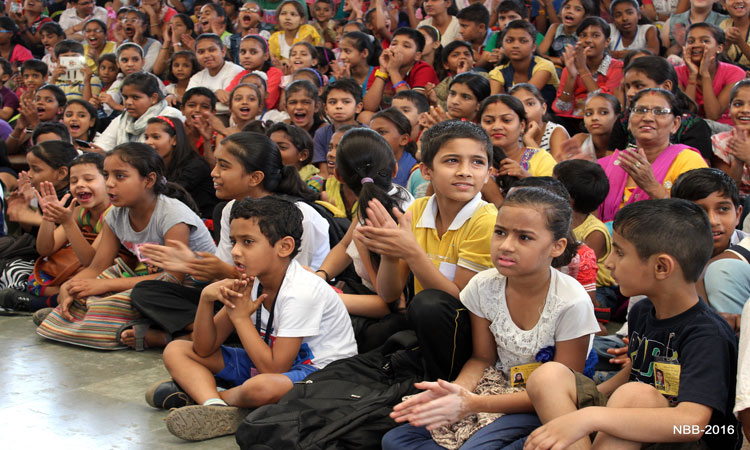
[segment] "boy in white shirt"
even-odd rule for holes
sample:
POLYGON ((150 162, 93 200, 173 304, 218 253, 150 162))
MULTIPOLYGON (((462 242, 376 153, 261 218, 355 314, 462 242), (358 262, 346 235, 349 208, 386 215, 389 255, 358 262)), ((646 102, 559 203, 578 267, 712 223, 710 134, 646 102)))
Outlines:
POLYGON ((243 72, 245 68, 225 60, 226 49, 220 37, 212 32, 199 35, 195 42, 195 52, 199 63, 204 69, 192 76, 186 90, 196 87, 206 87, 215 93, 219 102, 215 107, 218 114, 228 114, 229 94, 225 89, 238 73, 243 72))
POLYGON ((333 361, 356 355, 356 345, 350 319, 343 303, 334 290, 315 274, 305 269, 293 259, 299 247, 302 230, 302 213, 293 203, 270 196, 259 199, 246 198, 233 207, 230 236, 233 243, 232 257, 242 279, 226 279, 209 285, 202 292, 194 324, 193 341, 174 340, 164 351, 164 362, 174 380, 155 384, 145 395, 152 406, 169 407, 187 405, 171 411, 166 420, 169 431, 185 440, 202 440, 233 433, 251 408, 276 402, 292 389, 293 385, 333 361), (243 347, 235 348, 221 345, 234 330, 239 336, 243 347), (216 378, 234 387, 218 393, 216 378), (214 316, 215 301, 223 302, 223 308, 214 316))

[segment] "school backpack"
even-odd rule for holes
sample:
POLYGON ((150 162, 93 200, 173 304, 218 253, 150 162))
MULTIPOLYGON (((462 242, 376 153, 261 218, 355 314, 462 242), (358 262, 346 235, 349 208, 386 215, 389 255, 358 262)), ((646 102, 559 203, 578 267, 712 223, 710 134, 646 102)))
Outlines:
POLYGON ((310 375, 304 381, 297 383, 277 404, 260 407, 247 416, 236 433, 237 442, 242 450, 263 450, 380 449, 382 436, 397 425, 389 416, 393 407, 400 402, 403 396, 417 393, 413 383, 423 380, 423 368, 418 348, 403 349, 383 354, 390 341, 383 346, 367 353, 331 363, 325 368, 310 375))

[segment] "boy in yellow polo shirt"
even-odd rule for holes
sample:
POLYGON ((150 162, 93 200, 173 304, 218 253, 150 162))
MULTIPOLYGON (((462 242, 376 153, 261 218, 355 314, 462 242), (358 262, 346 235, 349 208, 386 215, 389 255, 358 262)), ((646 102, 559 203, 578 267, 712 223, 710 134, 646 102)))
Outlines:
POLYGON ((470 316, 458 299, 460 291, 477 272, 491 268, 490 242, 497 213, 495 206, 482 200, 480 191, 489 178, 489 165, 493 152, 489 137, 477 124, 459 121, 445 121, 426 130, 422 138, 422 160, 420 168, 424 178, 432 183, 435 194, 415 201, 404 215, 395 210, 398 226, 377 200, 371 201, 367 211, 366 225, 358 228, 354 236, 372 251, 381 255, 376 287, 378 295, 388 302, 400 297, 411 271, 414 276, 414 290, 417 295, 407 305, 407 318, 416 332, 425 362, 427 378, 454 380, 472 351, 470 316))

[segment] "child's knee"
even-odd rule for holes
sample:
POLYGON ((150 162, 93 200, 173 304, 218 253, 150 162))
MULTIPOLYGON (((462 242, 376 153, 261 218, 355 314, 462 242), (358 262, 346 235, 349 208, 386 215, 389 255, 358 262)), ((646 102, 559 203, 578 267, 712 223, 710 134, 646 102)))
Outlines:
POLYGON ((242 386, 243 396, 251 397, 254 404, 271 404, 276 403, 287 393, 292 389, 293 384, 289 378, 284 375, 278 374, 260 374, 244 382, 242 386))
POLYGON ((169 343, 168 343, 163 352, 163 361, 169 370, 170 364, 172 364, 183 356, 194 353, 192 347, 192 341, 180 340, 175 340, 169 343))
POLYGON ((551 388, 559 392, 561 389, 572 390, 575 395, 575 375, 566 365, 557 362, 551 361, 544 364, 532 372, 527 381, 526 386, 527 392, 532 401, 540 398, 549 393, 551 388))
POLYGON ((607 407, 644 407, 648 408, 663 407, 668 407, 668 401, 654 387, 648 384, 639 382, 628 382, 615 390, 610 397, 607 403, 607 407))

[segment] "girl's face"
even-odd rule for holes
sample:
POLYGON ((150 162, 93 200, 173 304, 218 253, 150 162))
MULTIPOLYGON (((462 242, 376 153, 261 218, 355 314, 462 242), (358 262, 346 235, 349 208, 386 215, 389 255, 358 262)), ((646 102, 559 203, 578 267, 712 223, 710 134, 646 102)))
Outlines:
POLYGON ((321 23, 324 23, 333 18, 334 14, 334 10, 330 4, 323 2, 316 2, 313 7, 313 16, 315 20, 321 23))
POLYGON ((528 122, 535 122, 541 126, 544 121, 544 114, 546 113, 547 107, 546 103, 540 100, 534 95, 526 89, 518 89, 514 91, 512 95, 521 101, 524 106, 528 122))
POLYGON ((611 103, 602 97, 596 96, 586 102, 583 115, 586 128, 591 135, 609 135, 614 125, 617 118, 611 103))
POLYGON ((43 2, 36 0, 25 0, 23 3, 24 10, 32 13, 36 15, 40 15, 42 11, 44 7, 43 2))
POLYGON ((578 0, 570 0, 561 8, 561 16, 563 25, 570 28, 575 28, 582 22, 586 14, 583 4, 578 0))
POLYGON ((640 19, 640 13, 631 3, 621 3, 616 5, 613 11, 613 17, 615 25, 622 33, 629 34, 636 32, 638 22, 640 19))
POLYGON ((46 89, 38 90, 34 99, 38 114, 39 121, 56 121, 63 111, 63 107, 60 106, 57 100, 50 90, 46 89))
POLYGON ((513 28, 515 29, 508 29, 503 40, 503 47, 505 55, 512 61, 521 61, 529 59, 536 47, 534 38, 530 36, 526 30, 513 28))
POLYGON ((680 118, 671 113, 665 113, 666 108, 671 110, 671 106, 665 97, 657 93, 652 92, 640 97, 631 110, 629 122, 629 128, 635 138, 636 144, 640 146, 644 143, 668 144, 670 135, 676 132, 680 124, 680 118), (648 108, 646 112, 638 112, 638 108, 648 108), (659 110, 661 114, 655 114, 654 109, 659 110))
POLYGON ((67 168, 63 168, 55 169, 33 154, 33 152, 28 152, 26 155, 26 160, 30 170, 28 172, 31 184, 34 188, 39 189, 40 184, 44 181, 48 181, 54 184, 56 189, 61 188, 67 174, 67 168))
POLYGON ((491 138, 492 144, 503 149, 517 147, 519 143, 524 129, 526 125, 513 110, 501 102, 496 102, 486 107, 481 118, 481 125, 491 138))
POLYGON ((189 58, 181 56, 173 60, 171 69, 173 74, 178 81, 187 80, 193 75, 193 67, 191 62, 189 58))
POLYGON ((90 47, 96 48, 100 48, 106 44, 106 36, 104 31, 99 24, 94 22, 87 24, 84 28, 84 36, 90 47))
POLYGON ((125 76, 129 75, 133 73, 139 72, 143 69, 144 61, 139 52, 136 49, 128 48, 121 51, 118 60, 119 67, 125 76))
POLYGON ((610 39, 605 37, 604 33, 600 27, 592 25, 593 26, 586 27, 578 36, 578 42, 581 42, 584 46, 584 54, 587 58, 591 58, 593 59, 602 57, 606 48, 608 47, 610 39))
POLYGON ((450 117, 454 119, 465 119, 470 121, 474 120, 479 109, 480 103, 478 99, 467 85, 462 83, 455 83, 450 87, 447 99, 447 112, 450 117))
POLYGON ((262 10, 258 4, 253 2, 246 3, 240 8, 238 18, 239 16, 239 23, 240 27, 246 30, 256 27, 261 23, 262 19, 260 14, 262 10))
POLYGON ((724 5, 727 11, 731 17, 746 17, 750 12, 750 1, 746 0, 725 0, 724 5))
POLYGON ((70 191, 80 205, 85 208, 90 209, 97 206, 109 204, 109 198, 107 194, 105 178, 95 164, 90 163, 73 165, 70 169, 70 176, 69 180, 70 186, 70 191))
POLYGON ((311 128, 314 121, 314 118, 316 103, 315 99, 311 98, 305 91, 297 91, 287 97, 286 104, 286 110, 291 119, 291 123, 307 130, 311 128))
POLYGON ((456 73, 460 62, 462 61, 466 61, 470 67, 474 67, 474 61, 472 52, 470 48, 463 46, 459 46, 452 51, 448 55, 444 64, 444 68, 452 73, 456 73))
POLYGON ((340 56, 340 61, 344 63, 348 63, 350 67, 354 67, 360 64, 362 60, 366 61, 367 55, 367 50, 360 52, 356 47, 351 39, 341 39, 339 47, 341 51, 340 56))
POLYGON ((552 259, 562 254, 565 249, 567 242, 564 238, 557 240, 548 228, 543 206, 530 206, 508 205, 499 208, 495 228, 491 242, 491 255, 493 263, 498 272, 507 277, 528 275, 548 270, 552 259))
POLYGON ((248 174, 245 170, 240 160, 227 150, 224 145, 220 144, 215 152, 216 164, 211 173, 217 198, 224 200, 238 199, 246 196, 250 186, 252 174, 248 174))
POLYGON ((424 0, 423 4, 423 8, 428 16, 434 16, 439 15, 445 13, 450 5, 450 2, 443 0, 424 0))
POLYGON ((650 78, 643 71, 632 69, 625 73, 623 81, 623 85, 625 92, 628 105, 632 105, 632 100, 639 91, 651 88, 662 88, 671 91, 672 87, 671 82, 667 81, 660 85, 650 78))
POLYGON ((223 8, 224 8, 225 12, 228 17, 233 17, 235 16, 237 12, 235 4, 226 1, 222 1, 221 3, 223 8))
POLYGON ((99 65, 98 71, 98 75, 102 82, 106 84, 110 84, 116 80, 119 70, 116 64, 106 60, 103 60, 99 65))
POLYGON ((10 42, 13 34, 13 32, 4 28, 0 27, 0 44, 6 44, 10 42))
POLYGON ((302 23, 302 18, 299 13, 297 9, 294 5, 288 4, 280 9, 278 20, 280 26, 283 31, 288 32, 296 32, 302 23))
POLYGON ((226 49, 222 47, 212 39, 202 39, 196 43, 196 54, 199 64, 206 69, 213 70, 221 68, 223 66, 226 49))
POLYGON ((171 136, 164 128, 169 126, 162 123, 151 123, 147 125, 145 133, 145 143, 150 146, 167 162, 169 159, 176 143, 176 136, 171 136))
POLYGON ((241 40, 240 49, 239 61, 243 68, 249 71, 260 70, 267 59, 268 55, 265 51, 265 46, 257 40, 252 38, 241 40))
POLYGON ((709 29, 701 28, 695 28, 691 30, 686 39, 686 50, 687 54, 685 57, 689 57, 692 62, 699 66, 704 55, 704 54, 708 54, 709 57, 714 56, 723 50, 723 46, 718 44, 714 36, 709 29))
POLYGON ((284 165, 293 166, 299 169, 301 166, 302 161, 306 160, 309 155, 309 151, 304 149, 301 151, 293 144, 292 140, 287 133, 282 130, 272 132, 270 138, 278 147, 282 157, 282 161, 284 165))
POLYGON ((156 94, 149 96, 132 85, 125 85, 122 89, 123 106, 125 106, 127 112, 132 118, 136 119, 140 117, 152 106, 158 102, 158 95, 156 94))
POLYGON ((401 134, 395 124, 383 117, 377 117, 372 120, 369 127, 380 134, 388 143, 395 155, 398 152, 402 151, 403 147, 408 144, 410 137, 408 134, 401 134))
POLYGON ((188 28, 185 24, 181 19, 177 17, 173 17, 170 21, 169 25, 172 30, 174 37, 179 40, 182 35, 186 33, 189 33, 188 28))
POLYGON ((291 64, 293 72, 306 68, 313 68, 317 63, 317 57, 311 53, 309 48, 305 45, 295 45, 290 49, 289 60, 291 64))
POLYGON ((155 178, 155 172, 146 177, 142 177, 136 168, 121 159, 118 154, 106 156, 104 163, 104 175, 106 182, 106 188, 110 201, 114 206, 125 207, 131 207, 137 205, 142 199, 145 193, 153 189, 155 178))
POLYGON ((88 135, 89 129, 95 124, 95 118, 91 116, 86 108, 77 103, 72 103, 66 106, 63 116, 63 122, 67 127, 72 138, 88 141, 88 135))
POLYGON ((328 153, 326 154, 326 158, 327 168, 329 173, 334 173, 335 168, 336 164, 336 159, 337 147, 344 133, 340 132, 335 132, 332 137, 328 147, 328 153))
POLYGON ((122 20, 123 28, 124 33, 128 40, 133 41, 135 36, 138 31, 142 33, 145 25, 140 18, 135 12, 129 12, 124 15, 122 20))
POLYGON ((734 123, 736 128, 743 130, 750 130, 750 87, 743 87, 739 89, 730 103, 729 113, 734 123))
POLYGON ((436 48, 434 39, 432 37, 427 31, 420 29, 420 33, 424 36, 425 42, 424 50, 422 54, 422 58, 433 55, 436 48))
POLYGON ((261 102, 255 90, 251 87, 243 86, 235 90, 231 98, 231 111, 237 123, 245 123, 253 119, 261 113, 261 102))

